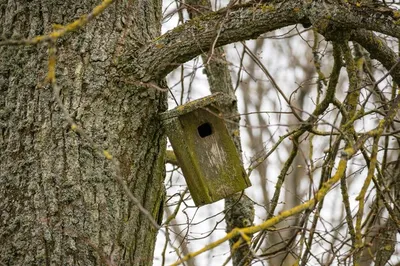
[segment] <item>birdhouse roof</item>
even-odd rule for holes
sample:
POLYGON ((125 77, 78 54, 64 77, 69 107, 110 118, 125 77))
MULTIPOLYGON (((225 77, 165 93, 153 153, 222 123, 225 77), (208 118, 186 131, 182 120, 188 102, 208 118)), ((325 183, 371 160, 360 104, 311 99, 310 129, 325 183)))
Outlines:
POLYGON ((165 112, 161 114, 161 120, 165 120, 184 115, 185 114, 189 113, 197 109, 212 105, 216 107, 221 106, 228 106, 232 104, 235 100, 235 99, 226 94, 222 93, 216 93, 209 96, 204 97, 179 106, 169 111, 165 112))

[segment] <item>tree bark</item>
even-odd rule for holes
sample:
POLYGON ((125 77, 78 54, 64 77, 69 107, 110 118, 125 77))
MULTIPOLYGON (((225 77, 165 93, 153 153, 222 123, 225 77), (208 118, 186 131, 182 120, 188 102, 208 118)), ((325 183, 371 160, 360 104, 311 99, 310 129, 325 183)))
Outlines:
MULTIPOLYGON (((129 199, 114 178, 117 171, 113 164, 97 156, 93 146, 70 129, 53 97, 53 90, 44 84, 47 70, 47 48, 44 44, 26 47, 0 46, 0 168, 0 265, 152 265, 156 232, 147 219, 129 199)), ((111 6, 99 17, 83 29, 57 41, 57 73, 58 85, 62 87, 61 96, 64 105, 75 121, 100 148, 107 149, 119 161, 120 175, 145 208, 157 219, 161 219, 163 191, 165 138, 157 115, 166 109, 166 94, 160 90, 136 86, 131 75, 118 71, 124 67, 121 58, 128 48, 131 53, 137 51, 142 45, 160 34, 161 1, 118 1, 111 6)), ((53 23, 65 25, 90 12, 99 2, 94 0, 81 1, 61 0, 26 1, 22 0, 8 1, 0 0, 0 30, 2 39, 30 38, 51 32, 53 23)), ((161 87, 163 82, 154 81, 161 87)))

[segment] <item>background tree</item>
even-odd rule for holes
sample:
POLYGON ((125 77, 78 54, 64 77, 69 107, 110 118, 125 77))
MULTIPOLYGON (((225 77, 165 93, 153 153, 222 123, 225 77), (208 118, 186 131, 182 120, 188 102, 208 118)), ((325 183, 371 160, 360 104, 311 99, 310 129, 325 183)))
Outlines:
MULTIPOLYGON (((258 225, 251 225, 251 201, 242 196, 248 205, 226 203, 228 234, 197 252, 179 255, 181 262, 230 240, 234 265, 268 261, 271 265, 295 263, 299 265, 345 263, 386 265, 395 250, 399 221, 397 113, 400 99, 396 91, 400 72, 399 60, 394 48, 400 35, 399 15, 394 5, 365 1, 277 1, 238 3, 231 1, 226 7, 210 13, 210 3, 180 2, 177 9, 183 23, 186 9, 193 18, 161 36, 161 1, 104 1, 96 7, 96 2, 48 1, 0 1, 1 54, 0 69, 0 151, 0 207, 1 211, 0 260, 5 265, 47 264, 52 265, 95 264, 122 265, 151 265, 156 233, 160 227, 164 194, 163 184, 166 140, 158 115, 166 109, 167 87, 164 78, 179 65, 201 54, 212 91, 222 90, 231 94, 239 88, 239 104, 244 99, 242 120, 253 144, 252 158, 244 157, 248 172, 259 178, 263 199, 257 198, 258 225), (242 43, 237 69, 232 86, 223 51, 216 47, 259 37, 263 34, 299 24, 312 27, 312 31, 293 34, 301 37, 280 47, 291 63, 302 67, 302 74, 294 79, 300 85, 294 90, 281 88, 279 79, 288 79, 287 74, 278 71, 279 61, 263 61, 258 50, 264 48, 261 38, 254 48, 242 43), (301 39, 309 46, 309 61, 299 60, 295 50, 301 39), (269 119, 278 129, 266 128, 265 99, 272 99, 269 119), (258 83, 246 82, 243 72, 247 72, 258 83), (339 215, 328 215, 334 209, 339 215), (380 38, 371 31, 380 32, 380 38)), ((173 245, 174 219, 187 196, 182 192, 175 205, 173 197, 167 199, 167 209, 173 207, 161 228, 168 244, 173 245)), ((224 116, 233 133, 240 123, 234 109, 224 116)), ((164 251, 163 260, 170 259, 164 251)))

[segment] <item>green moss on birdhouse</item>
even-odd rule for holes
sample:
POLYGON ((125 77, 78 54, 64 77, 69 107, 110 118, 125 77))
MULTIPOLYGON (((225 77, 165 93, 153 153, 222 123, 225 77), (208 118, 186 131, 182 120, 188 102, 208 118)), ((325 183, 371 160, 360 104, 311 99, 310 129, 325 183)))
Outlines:
POLYGON ((247 175, 243 167, 239 154, 231 137, 226 127, 221 111, 226 104, 232 104, 232 99, 225 94, 219 93, 189 103, 178 107, 161 115, 166 131, 177 158, 179 164, 183 172, 192 197, 196 205, 199 206, 217 201, 230 195, 243 190, 251 185, 247 175))

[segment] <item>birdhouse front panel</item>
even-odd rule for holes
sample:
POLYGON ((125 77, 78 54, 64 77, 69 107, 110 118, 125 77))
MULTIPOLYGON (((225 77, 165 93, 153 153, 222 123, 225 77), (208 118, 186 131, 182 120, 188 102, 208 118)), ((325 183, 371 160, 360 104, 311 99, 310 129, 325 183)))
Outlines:
POLYGON ((241 191, 249 186, 250 184, 242 164, 236 148, 231 138, 223 120, 218 115, 218 110, 208 107, 199 109, 181 116, 179 119, 185 134, 184 139, 189 150, 191 151, 192 163, 197 164, 196 168, 199 170, 198 176, 187 175, 187 178, 191 178, 195 179, 193 183, 197 180, 201 179, 206 189, 204 196, 207 196, 202 204, 213 202, 226 197, 236 192, 241 191))

